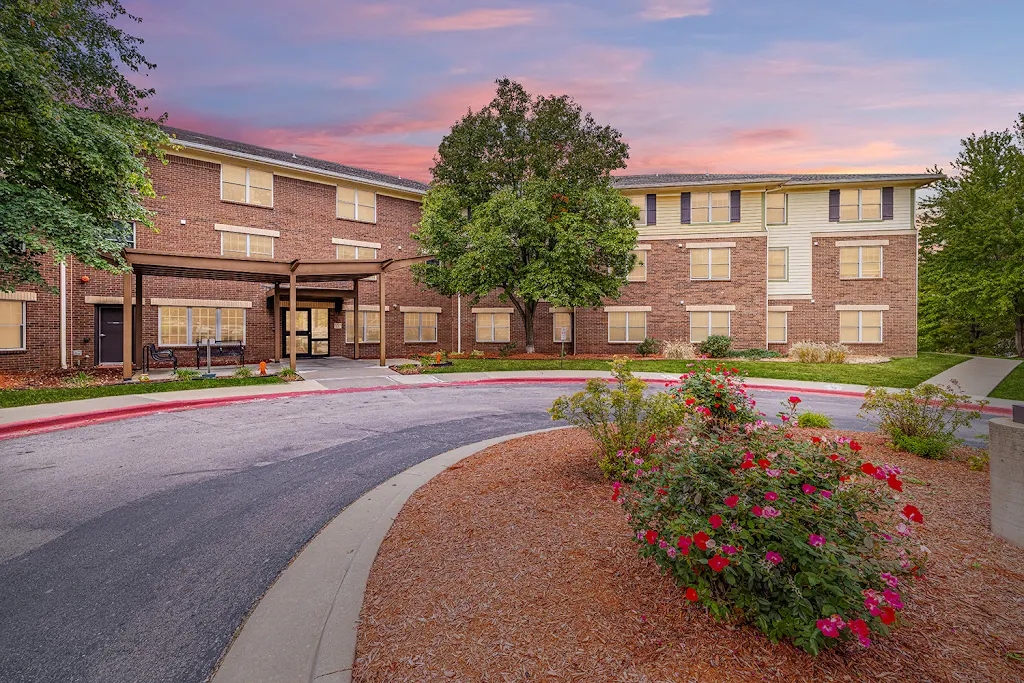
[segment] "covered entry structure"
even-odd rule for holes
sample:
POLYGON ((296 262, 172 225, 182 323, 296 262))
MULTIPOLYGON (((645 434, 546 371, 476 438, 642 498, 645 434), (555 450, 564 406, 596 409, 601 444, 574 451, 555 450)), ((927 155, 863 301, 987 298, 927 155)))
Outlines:
MULTIPOLYGON (((299 288, 300 284, 335 282, 352 282, 352 288, 323 290, 325 296, 351 299, 358 310, 360 280, 378 276, 381 311, 385 306, 385 283, 387 274, 430 260, 426 256, 398 259, 358 260, 258 259, 242 257, 192 255, 131 249, 123 251, 130 269, 124 272, 123 313, 123 378, 128 381, 133 375, 133 348, 137 359, 142 359, 142 315, 145 277, 150 276, 252 282, 273 285, 274 360, 281 359, 282 328, 282 290, 288 295, 287 309, 290 320, 296 321, 298 290, 302 289, 304 299, 313 288, 299 288), (133 295, 140 303, 132 310, 133 295)), ((289 334, 289 362, 292 369, 296 368, 297 325, 291 324, 289 334)), ((380 364, 386 364, 385 319, 382 315, 380 323, 380 364)), ((355 335, 355 356, 359 355, 359 335, 355 335)))

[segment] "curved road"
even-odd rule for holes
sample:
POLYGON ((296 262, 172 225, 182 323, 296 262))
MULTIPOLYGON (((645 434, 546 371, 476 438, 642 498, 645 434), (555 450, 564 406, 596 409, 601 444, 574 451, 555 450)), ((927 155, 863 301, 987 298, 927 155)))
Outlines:
MULTIPOLYGON (((205 681, 248 612, 302 546, 335 515, 368 490, 415 463, 461 445, 552 425, 545 410, 554 398, 581 385, 519 384, 399 390, 288 398, 149 416, 0 442, 0 681, 53 682, 205 681)), ((855 416, 860 400, 804 394, 803 408, 837 416, 837 428, 864 429, 866 424, 855 416)), ((759 407, 771 413, 787 393, 758 391, 759 407)), ((985 431, 981 423, 969 435, 985 431)))

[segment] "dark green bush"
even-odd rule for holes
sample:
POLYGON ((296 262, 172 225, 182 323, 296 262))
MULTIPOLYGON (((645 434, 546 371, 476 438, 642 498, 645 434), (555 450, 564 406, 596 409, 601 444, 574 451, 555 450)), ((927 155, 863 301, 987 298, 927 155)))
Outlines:
POLYGON ((701 354, 711 358, 720 358, 725 357, 729 354, 732 343, 731 337, 720 335, 711 335, 704 341, 700 343, 699 347, 701 354))
POLYGON ((832 428, 834 423, 833 419, 823 414, 811 412, 805 412, 797 416, 797 426, 804 428, 832 428))
POLYGON ((929 459, 944 459, 954 444, 950 439, 942 437, 924 436, 910 436, 897 430, 891 435, 893 444, 896 448, 929 459))
POLYGON ((733 351, 731 355, 736 357, 740 357, 752 360, 758 360, 766 358, 773 358, 782 357, 782 354, 776 351, 757 348, 751 348, 739 351, 733 351))
POLYGON ((648 356, 657 353, 659 348, 659 344, 657 340, 651 337, 646 337, 636 348, 636 354, 643 356, 648 356))

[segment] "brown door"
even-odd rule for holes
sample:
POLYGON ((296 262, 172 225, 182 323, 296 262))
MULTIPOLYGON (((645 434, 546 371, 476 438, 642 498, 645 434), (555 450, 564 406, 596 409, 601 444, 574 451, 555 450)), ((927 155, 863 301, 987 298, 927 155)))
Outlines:
POLYGON ((121 364, 123 360, 123 308, 119 306, 97 306, 96 315, 96 357, 99 364, 121 364))

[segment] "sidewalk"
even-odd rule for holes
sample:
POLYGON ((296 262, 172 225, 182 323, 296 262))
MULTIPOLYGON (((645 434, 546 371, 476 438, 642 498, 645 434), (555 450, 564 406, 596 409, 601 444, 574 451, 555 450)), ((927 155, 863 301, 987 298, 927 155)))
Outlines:
MULTIPOLYGON (((1012 359, 975 357, 957 365, 927 380, 926 383, 946 385, 953 381, 959 383, 960 390, 972 396, 988 396, 998 385, 1021 361, 1012 359)), ((993 401, 998 399, 989 399, 993 401)))

